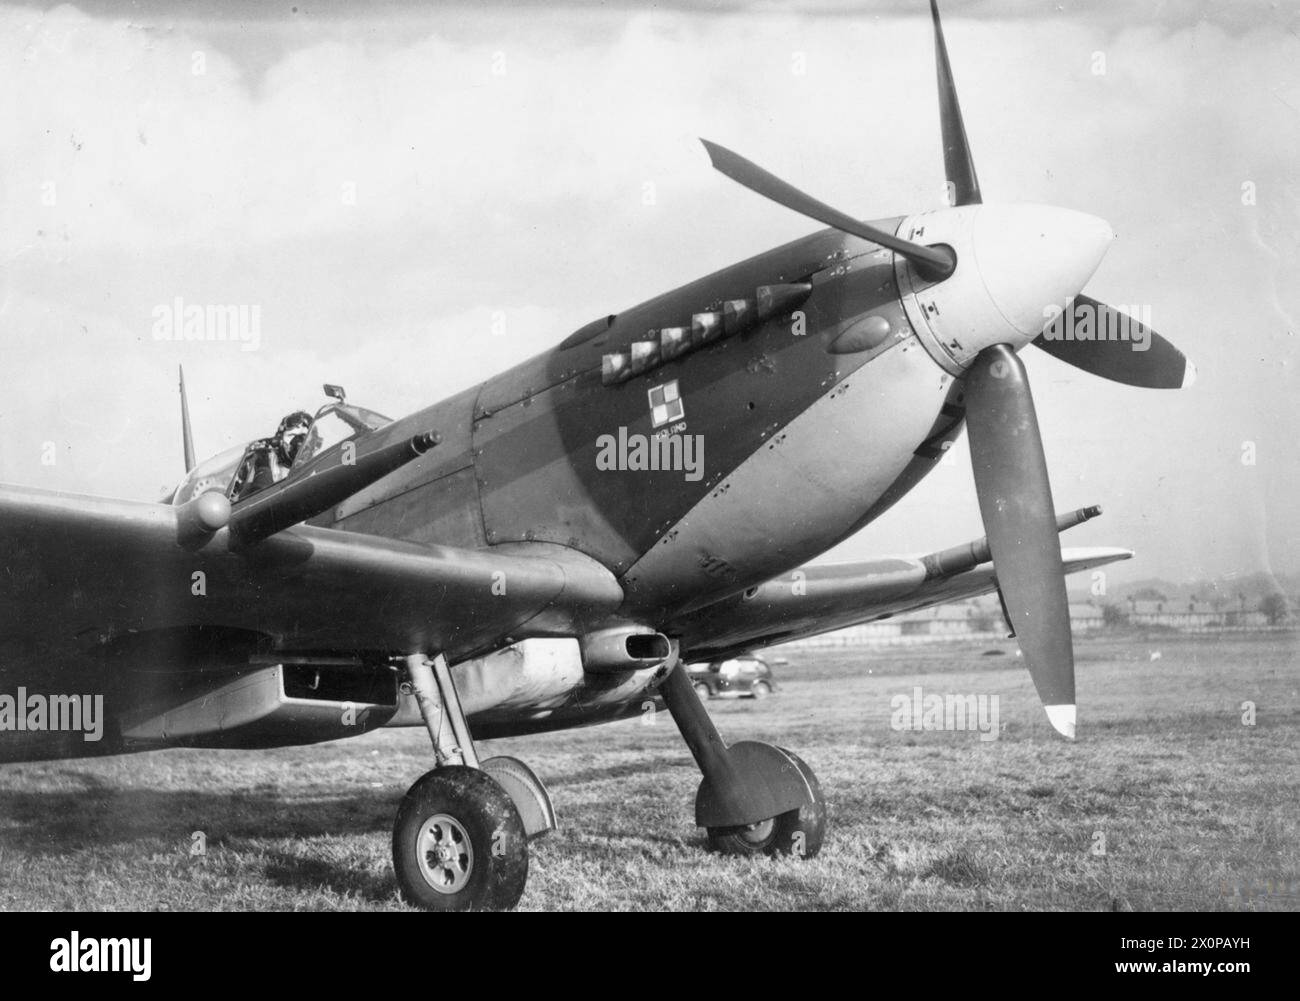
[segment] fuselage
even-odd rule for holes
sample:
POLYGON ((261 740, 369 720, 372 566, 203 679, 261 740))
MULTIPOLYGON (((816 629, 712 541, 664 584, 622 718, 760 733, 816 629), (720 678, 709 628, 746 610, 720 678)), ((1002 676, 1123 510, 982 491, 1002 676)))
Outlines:
MULTIPOLYGON (((314 525, 421 543, 473 548, 558 546, 584 555, 615 575, 626 596, 617 618, 655 627, 811 560, 883 513, 926 475, 962 428, 962 377, 981 349, 997 344, 1023 348, 1093 273, 1112 234, 1103 221, 1072 211, 1040 206, 975 204, 873 222, 875 230, 947 250, 956 266, 940 280, 928 281, 902 256, 837 229, 827 229, 750 258, 575 331, 560 344, 464 392, 368 433, 365 448, 378 449, 426 430, 439 434, 440 446, 312 519, 314 525)), ((197 488, 178 490, 177 503, 197 488)))
POLYGON ((963 372, 982 348, 1004 342, 1018 351, 1092 274, 1113 234, 1103 221, 1070 210, 1024 205, 969 205, 874 222, 876 228, 952 249, 958 265, 950 277, 931 284, 895 253, 832 228, 795 240, 582 328, 557 346, 471 389, 393 424, 381 433, 395 437, 428 427, 442 433, 443 445, 417 463, 348 499, 315 523, 420 542, 477 547, 545 543, 577 549, 614 572, 628 596, 620 615, 652 626, 768 579, 817 556, 882 514, 931 470, 962 427, 963 372), (803 286, 806 295, 767 316, 674 355, 655 353, 631 379, 601 377, 611 355, 622 359, 738 302, 753 304, 761 288, 803 286), (649 469, 631 453, 661 435, 687 440, 689 464, 649 469))
POLYGON ((828 229, 751 258, 585 328, 551 351, 536 356, 474 388, 403 419, 380 432, 398 438, 416 428, 437 428, 444 440, 429 456, 346 501, 316 524, 421 542, 476 547, 545 542, 579 550, 614 571, 627 591, 626 617, 651 624, 751 586, 817 556, 885 510, 933 467, 961 425, 960 383, 928 354, 909 320, 892 252, 828 229), (753 299, 759 285, 810 283, 812 290, 795 308, 664 362, 616 386, 602 382, 602 358, 666 327, 690 326, 692 316, 729 300, 753 299), (644 469, 627 453, 658 435, 690 436, 690 468, 644 469), (654 414, 652 393, 674 385, 678 404, 654 414))

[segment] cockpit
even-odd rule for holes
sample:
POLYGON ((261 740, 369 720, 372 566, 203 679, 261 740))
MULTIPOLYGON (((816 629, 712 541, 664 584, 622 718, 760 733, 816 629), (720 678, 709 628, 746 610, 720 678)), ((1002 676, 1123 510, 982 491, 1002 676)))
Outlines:
POLYGON ((341 386, 326 385, 325 392, 336 400, 319 408, 292 455, 290 464, 284 461, 284 448, 277 448, 279 434, 227 450, 195 466, 172 495, 171 504, 180 505, 200 494, 215 490, 223 493, 233 502, 243 500, 309 464, 321 455, 349 440, 392 423, 391 419, 371 410, 347 403, 341 386))
POLYGON ((370 410, 346 403, 338 403, 322 407, 316 414, 294 460, 292 468, 296 469, 305 465, 317 456, 342 442, 392 423, 391 419, 370 410))

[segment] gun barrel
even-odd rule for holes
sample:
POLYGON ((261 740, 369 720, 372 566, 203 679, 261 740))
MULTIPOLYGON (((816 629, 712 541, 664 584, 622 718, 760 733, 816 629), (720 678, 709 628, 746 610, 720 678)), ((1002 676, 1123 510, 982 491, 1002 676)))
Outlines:
MULTIPOLYGON (((991 555, 987 538, 981 538, 974 541, 934 553, 923 558, 927 579, 964 572, 991 560, 991 555)), ((1055 518, 1058 534, 1102 514, 1102 507, 1095 505, 1060 514, 1055 518)))
POLYGON ((284 529, 320 514, 362 489, 426 453, 442 440, 435 432, 424 432, 390 444, 345 462, 351 454, 345 448, 338 449, 332 461, 319 468, 310 468, 297 476, 293 475, 236 505, 231 513, 229 525, 232 540, 239 545, 250 545, 267 538, 284 529))

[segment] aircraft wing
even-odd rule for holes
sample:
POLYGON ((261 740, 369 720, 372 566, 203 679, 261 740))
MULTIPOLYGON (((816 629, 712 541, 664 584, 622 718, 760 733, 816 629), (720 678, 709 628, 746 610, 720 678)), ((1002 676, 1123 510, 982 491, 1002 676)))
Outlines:
MULTIPOLYGON (((943 571, 940 560, 929 558, 886 558, 870 561, 809 566, 689 614, 674 623, 670 632, 680 637, 684 658, 695 661, 718 659, 758 647, 800 639, 902 613, 994 592, 999 585, 991 562, 955 572, 943 571)), ((1079 572, 1132 557, 1131 550, 1116 548, 1063 548, 1062 557, 1066 573, 1079 572)))
POLYGON ((160 664, 160 670, 195 668, 185 660, 247 647, 271 651, 392 652, 439 649, 454 657, 479 651, 527 624, 533 634, 580 632, 580 618, 614 609, 624 599, 621 587, 607 569, 569 550, 538 543, 488 551, 422 545, 299 524, 248 547, 233 544, 227 527, 199 540, 186 536, 179 509, 169 505, 78 496, 0 485, 0 675, 45 676, 82 669, 103 670, 103 653, 116 651, 136 660, 159 650, 177 664, 160 664))

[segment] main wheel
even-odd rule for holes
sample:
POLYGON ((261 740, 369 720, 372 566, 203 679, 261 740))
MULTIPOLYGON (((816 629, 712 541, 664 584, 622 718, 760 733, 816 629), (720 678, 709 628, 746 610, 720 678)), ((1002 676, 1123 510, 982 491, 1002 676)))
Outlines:
POLYGON ((393 836, 394 868, 402 898, 414 906, 436 911, 505 910, 515 906, 524 891, 528 868, 528 850, 524 825, 507 791, 486 772, 463 766, 447 766, 425 774, 408 790, 397 812, 393 836))
POLYGON ((709 698, 711 696, 711 692, 707 684, 700 682, 696 682, 693 686, 695 693, 701 700, 709 698))
POLYGON ((709 847, 724 854, 747 856, 758 855, 790 855, 802 858, 812 858, 818 853, 823 842, 827 817, 826 805, 817 779, 810 767, 791 751, 780 748, 797 766, 811 790, 811 801, 796 809, 754 824, 741 827, 707 828, 709 847))

